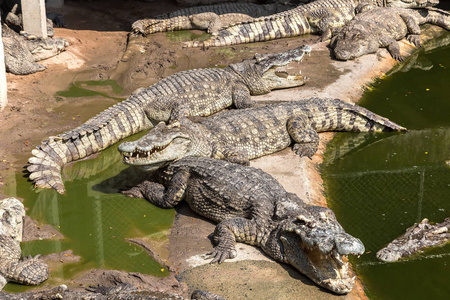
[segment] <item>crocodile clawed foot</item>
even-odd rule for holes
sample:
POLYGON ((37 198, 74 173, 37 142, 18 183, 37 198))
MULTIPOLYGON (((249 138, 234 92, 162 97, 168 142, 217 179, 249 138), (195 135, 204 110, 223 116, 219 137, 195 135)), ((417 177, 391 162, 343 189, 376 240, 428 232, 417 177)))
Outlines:
POLYGON ((315 144, 298 144, 298 143, 293 146, 293 151, 298 155, 301 157, 308 157, 310 160, 317 150, 317 145, 315 144))
POLYGON ((421 47, 420 36, 421 35, 416 35, 410 34, 412 35, 408 35, 407 38, 408 41, 418 47, 421 47))
POLYGON ((121 190, 120 191, 120 192, 128 197, 137 198, 144 198, 144 196, 141 191, 138 187, 130 187, 132 188, 121 190))
POLYGON ((212 262, 211 260, 210 264, 218 263, 220 264, 223 262, 227 259, 231 259, 236 257, 237 253, 235 249, 221 246, 216 246, 212 252, 206 254, 206 258, 204 259, 211 259, 212 257, 212 262))

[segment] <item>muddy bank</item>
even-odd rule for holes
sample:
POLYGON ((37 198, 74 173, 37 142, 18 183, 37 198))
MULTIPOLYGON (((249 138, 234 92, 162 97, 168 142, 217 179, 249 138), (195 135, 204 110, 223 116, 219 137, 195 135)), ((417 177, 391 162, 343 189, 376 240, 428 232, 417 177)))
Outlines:
MULTIPOLYGON (((0 134, 9 138, 0 140, 0 183, 3 187, 0 193, 3 197, 16 188, 10 175, 22 172, 32 149, 47 137, 74 128, 104 109, 116 103, 115 99, 99 96, 72 99, 57 97, 56 92, 65 90, 72 82, 105 79, 114 79, 125 89, 118 97, 127 98, 134 89, 152 84, 164 77, 186 69, 226 65, 251 57, 255 53, 277 52, 304 44, 311 44, 314 52, 300 63, 288 67, 301 72, 310 79, 304 87, 278 91, 252 98, 263 103, 300 99, 311 96, 336 97, 355 102, 360 98, 367 84, 382 76, 396 64, 385 49, 349 62, 338 62, 333 59, 325 43, 318 43, 318 36, 310 36, 206 50, 180 48, 181 35, 160 33, 146 39, 136 38, 131 40, 130 52, 126 52, 127 36, 131 23, 137 19, 177 8, 173 3, 161 5, 136 1, 97 1, 91 2, 67 1, 63 12, 70 27, 56 30, 56 36, 66 37, 71 44, 68 50, 59 56, 43 62, 49 67, 45 72, 24 76, 7 75, 9 105, 0 116, 0 134)), ((350 294, 345 296, 336 296, 319 287, 291 267, 274 262, 257 249, 243 244, 238 245, 239 254, 237 258, 219 266, 206 264, 200 255, 212 250, 210 235, 214 230, 214 224, 194 214, 183 204, 177 211, 177 215, 168 244, 156 249, 151 243, 147 244, 173 272, 163 280, 152 276, 115 271, 90 270, 63 283, 73 286, 82 287, 91 284, 113 284, 117 282, 140 284, 150 289, 166 290, 187 296, 188 290, 203 288, 232 299, 296 299, 302 296, 313 299, 326 299, 337 297, 352 299, 364 299, 363 285, 358 284, 350 294), (184 282, 179 284, 175 276, 184 282)), ((322 193, 322 182, 316 166, 321 163, 326 143, 334 135, 328 133, 320 135, 321 140, 319 152, 311 160, 297 157, 290 149, 252 161, 251 165, 263 169, 278 179, 289 192, 295 192, 309 204, 327 205, 322 193)), ((435 35, 441 34, 442 30, 428 26, 421 38, 425 41, 435 35)), ((62 263, 73 254, 63 253, 58 257, 48 258, 49 262, 62 263)), ((411 52, 416 49, 405 42, 401 42, 402 53, 411 52)), ((51 237, 58 233, 37 233, 33 237, 51 237)), ((46 225, 30 223, 32 227, 43 229, 46 225)))

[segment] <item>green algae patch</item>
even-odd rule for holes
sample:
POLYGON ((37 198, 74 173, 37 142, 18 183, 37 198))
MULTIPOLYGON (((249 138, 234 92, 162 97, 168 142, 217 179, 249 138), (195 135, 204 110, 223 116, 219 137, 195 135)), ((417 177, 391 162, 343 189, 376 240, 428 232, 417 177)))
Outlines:
POLYGON ((107 98, 111 98, 117 100, 124 100, 124 98, 120 98, 112 95, 122 94, 123 88, 114 80, 99 80, 97 81, 76 81, 71 84, 68 89, 64 91, 60 91, 56 93, 58 99, 62 100, 60 97, 70 98, 75 97, 85 97, 102 96, 107 98))
MULTIPOLYGON (((62 233, 64 238, 56 240, 42 240, 22 243, 22 255, 30 255, 58 253, 71 249, 74 255, 82 257, 79 262, 61 264, 60 268, 49 271, 52 280, 67 280, 88 269, 101 268, 143 273, 155 276, 167 276, 169 272, 149 255, 144 248, 125 240, 129 238, 136 238, 151 241, 155 239, 157 243, 165 242, 175 214, 174 209, 161 209, 151 204, 144 199, 128 198, 119 191, 146 179, 149 174, 131 168, 123 164, 117 148, 120 142, 95 157, 70 164, 63 168, 63 179, 66 189, 66 195, 61 195, 51 189, 35 189, 25 175, 21 173, 15 175, 15 190, 8 189, 9 196, 23 197, 28 216, 43 224, 49 224, 62 233)), ((26 287, 14 284, 7 284, 4 291, 24 291, 26 287)), ((128 139, 133 140, 144 134, 140 133, 128 139)))

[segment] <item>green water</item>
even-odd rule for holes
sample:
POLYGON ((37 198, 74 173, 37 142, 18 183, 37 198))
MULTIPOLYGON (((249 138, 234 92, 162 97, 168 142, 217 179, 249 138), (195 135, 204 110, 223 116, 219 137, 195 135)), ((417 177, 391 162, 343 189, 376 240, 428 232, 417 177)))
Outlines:
MULTIPOLYGON (((25 199, 27 214, 40 223, 50 224, 64 235, 64 239, 56 240, 44 240, 22 243, 22 255, 29 255, 57 253, 70 249, 82 260, 76 263, 66 263, 50 271, 49 283, 57 279, 68 280, 80 272, 92 268, 102 268, 144 273, 159 276, 166 276, 169 272, 149 256, 143 248, 125 241, 125 238, 144 238, 158 244, 166 242, 168 232, 173 222, 174 210, 157 208, 143 199, 128 198, 119 193, 119 188, 124 188, 142 179, 145 175, 125 166, 115 145, 105 150, 97 157, 72 164, 63 169, 66 195, 60 195, 51 189, 35 190, 23 174, 16 174, 16 192, 8 196, 17 196, 25 199)), ((4 290, 11 292, 25 290, 23 286, 9 283, 4 290)), ((130 139, 136 139, 140 135, 135 135, 130 139)))
POLYGON ((116 95, 123 92, 123 88, 114 80, 98 80, 96 81, 76 81, 72 83, 67 90, 56 92, 57 96, 64 97, 84 97, 101 96, 118 100, 122 100, 125 98, 119 98, 111 95, 113 94, 116 95), (100 91, 95 90, 96 88, 100 88, 100 91))
POLYGON ((367 295, 372 299, 448 299, 450 292, 450 244, 427 251, 412 258, 395 263, 380 263, 375 256, 376 252, 392 240, 404 233, 406 229, 426 217, 433 222, 440 222, 450 215, 450 167, 446 162, 450 160, 450 88, 448 84, 450 77, 450 47, 446 46, 426 53, 422 49, 414 64, 409 60, 403 64, 409 72, 396 72, 377 82, 365 94, 361 100, 361 105, 412 130, 404 134, 381 133, 377 134, 362 134, 340 133, 329 143, 322 168, 328 204, 335 212, 339 221, 349 233, 361 239, 365 245, 367 253, 359 258, 352 258, 354 267, 366 288, 367 295))

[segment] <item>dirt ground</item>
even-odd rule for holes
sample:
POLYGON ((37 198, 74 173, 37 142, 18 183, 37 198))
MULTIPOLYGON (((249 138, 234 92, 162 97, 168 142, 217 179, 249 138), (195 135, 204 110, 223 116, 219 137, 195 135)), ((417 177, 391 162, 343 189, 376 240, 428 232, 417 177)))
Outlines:
MULTIPOLYGON (((352 62, 334 62, 326 43, 318 43, 318 36, 309 36, 223 48, 213 48, 206 50, 181 48, 180 42, 169 40, 164 32, 155 34, 146 39, 134 38, 127 53, 127 37, 132 21, 176 9, 175 1, 154 2, 150 3, 137 1, 101 0, 91 2, 79 1, 66 1, 62 12, 69 27, 55 29, 56 36, 65 38, 71 43, 66 52, 43 62, 48 68, 43 72, 25 76, 7 75, 9 104, 0 115, 0 188, 5 184, 5 178, 11 174, 21 172, 31 154, 31 150, 48 137, 76 127, 88 119, 116 102, 102 97, 83 97, 73 101, 61 100, 55 93, 66 89, 72 82, 105 79, 115 79, 124 89, 120 97, 126 98, 137 88, 146 87, 169 75, 187 69, 226 65, 251 57, 256 52, 262 53, 279 51, 305 44, 311 44, 314 52, 300 64, 292 66, 310 79, 304 87, 279 91, 253 98, 264 103, 285 100, 296 100, 311 96, 337 97, 356 102, 364 91, 364 86, 393 67, 395 63, 384 50, 352 62)), ((206 237, 214 231, 214 224, 192 214, 187 207, 183 206, 177 210, 177 216, 171 233, 168 252, 162 255, 185 283, 179 283, 175 278, 175 272, 169 278, 162 280, 143 275, 150 284, 146 287, 187 295, 193 288, 204 288, 233 299, 293 299, 303 295, 309 299, 327 299, 338 297, 320 288, 289 266, 274 263, 255 248, 239 244, 242 254, 238 260, 218 266, 202 265, 195 258, 211 246, 211 242, 206 237)), ((289 192, 294 192, 311 204, 327 205, 322 194, 321 179, 316 167, 321 161, 326 142, 332 138, 332 134, 321 134, 320 151, 311 160, 298 158, 288 149, 276 154, 253 161, 252 165, 263 169, 279 180, 289 192), (284 168, 295 164, 295 168, 284 168)), ((96 278, 106 278, 110 271, 93 269, 74 281, 74 285, 93 284, 96 278)), ((342 297, 348 299, 365 299, 363 288, 359 283, 351 294, 342 297)), ((114 272, 124 282, 133 277, 123 272, 114 272)), ((403 42, 402 51, 411 52, 414 48, 403 42)), ((40 227, 30 221, 28 228, 40 227)), ((102 284, 114 281, 96 279, 102 284)), ((0 199, 5 196, 0 189, 0 199)))

